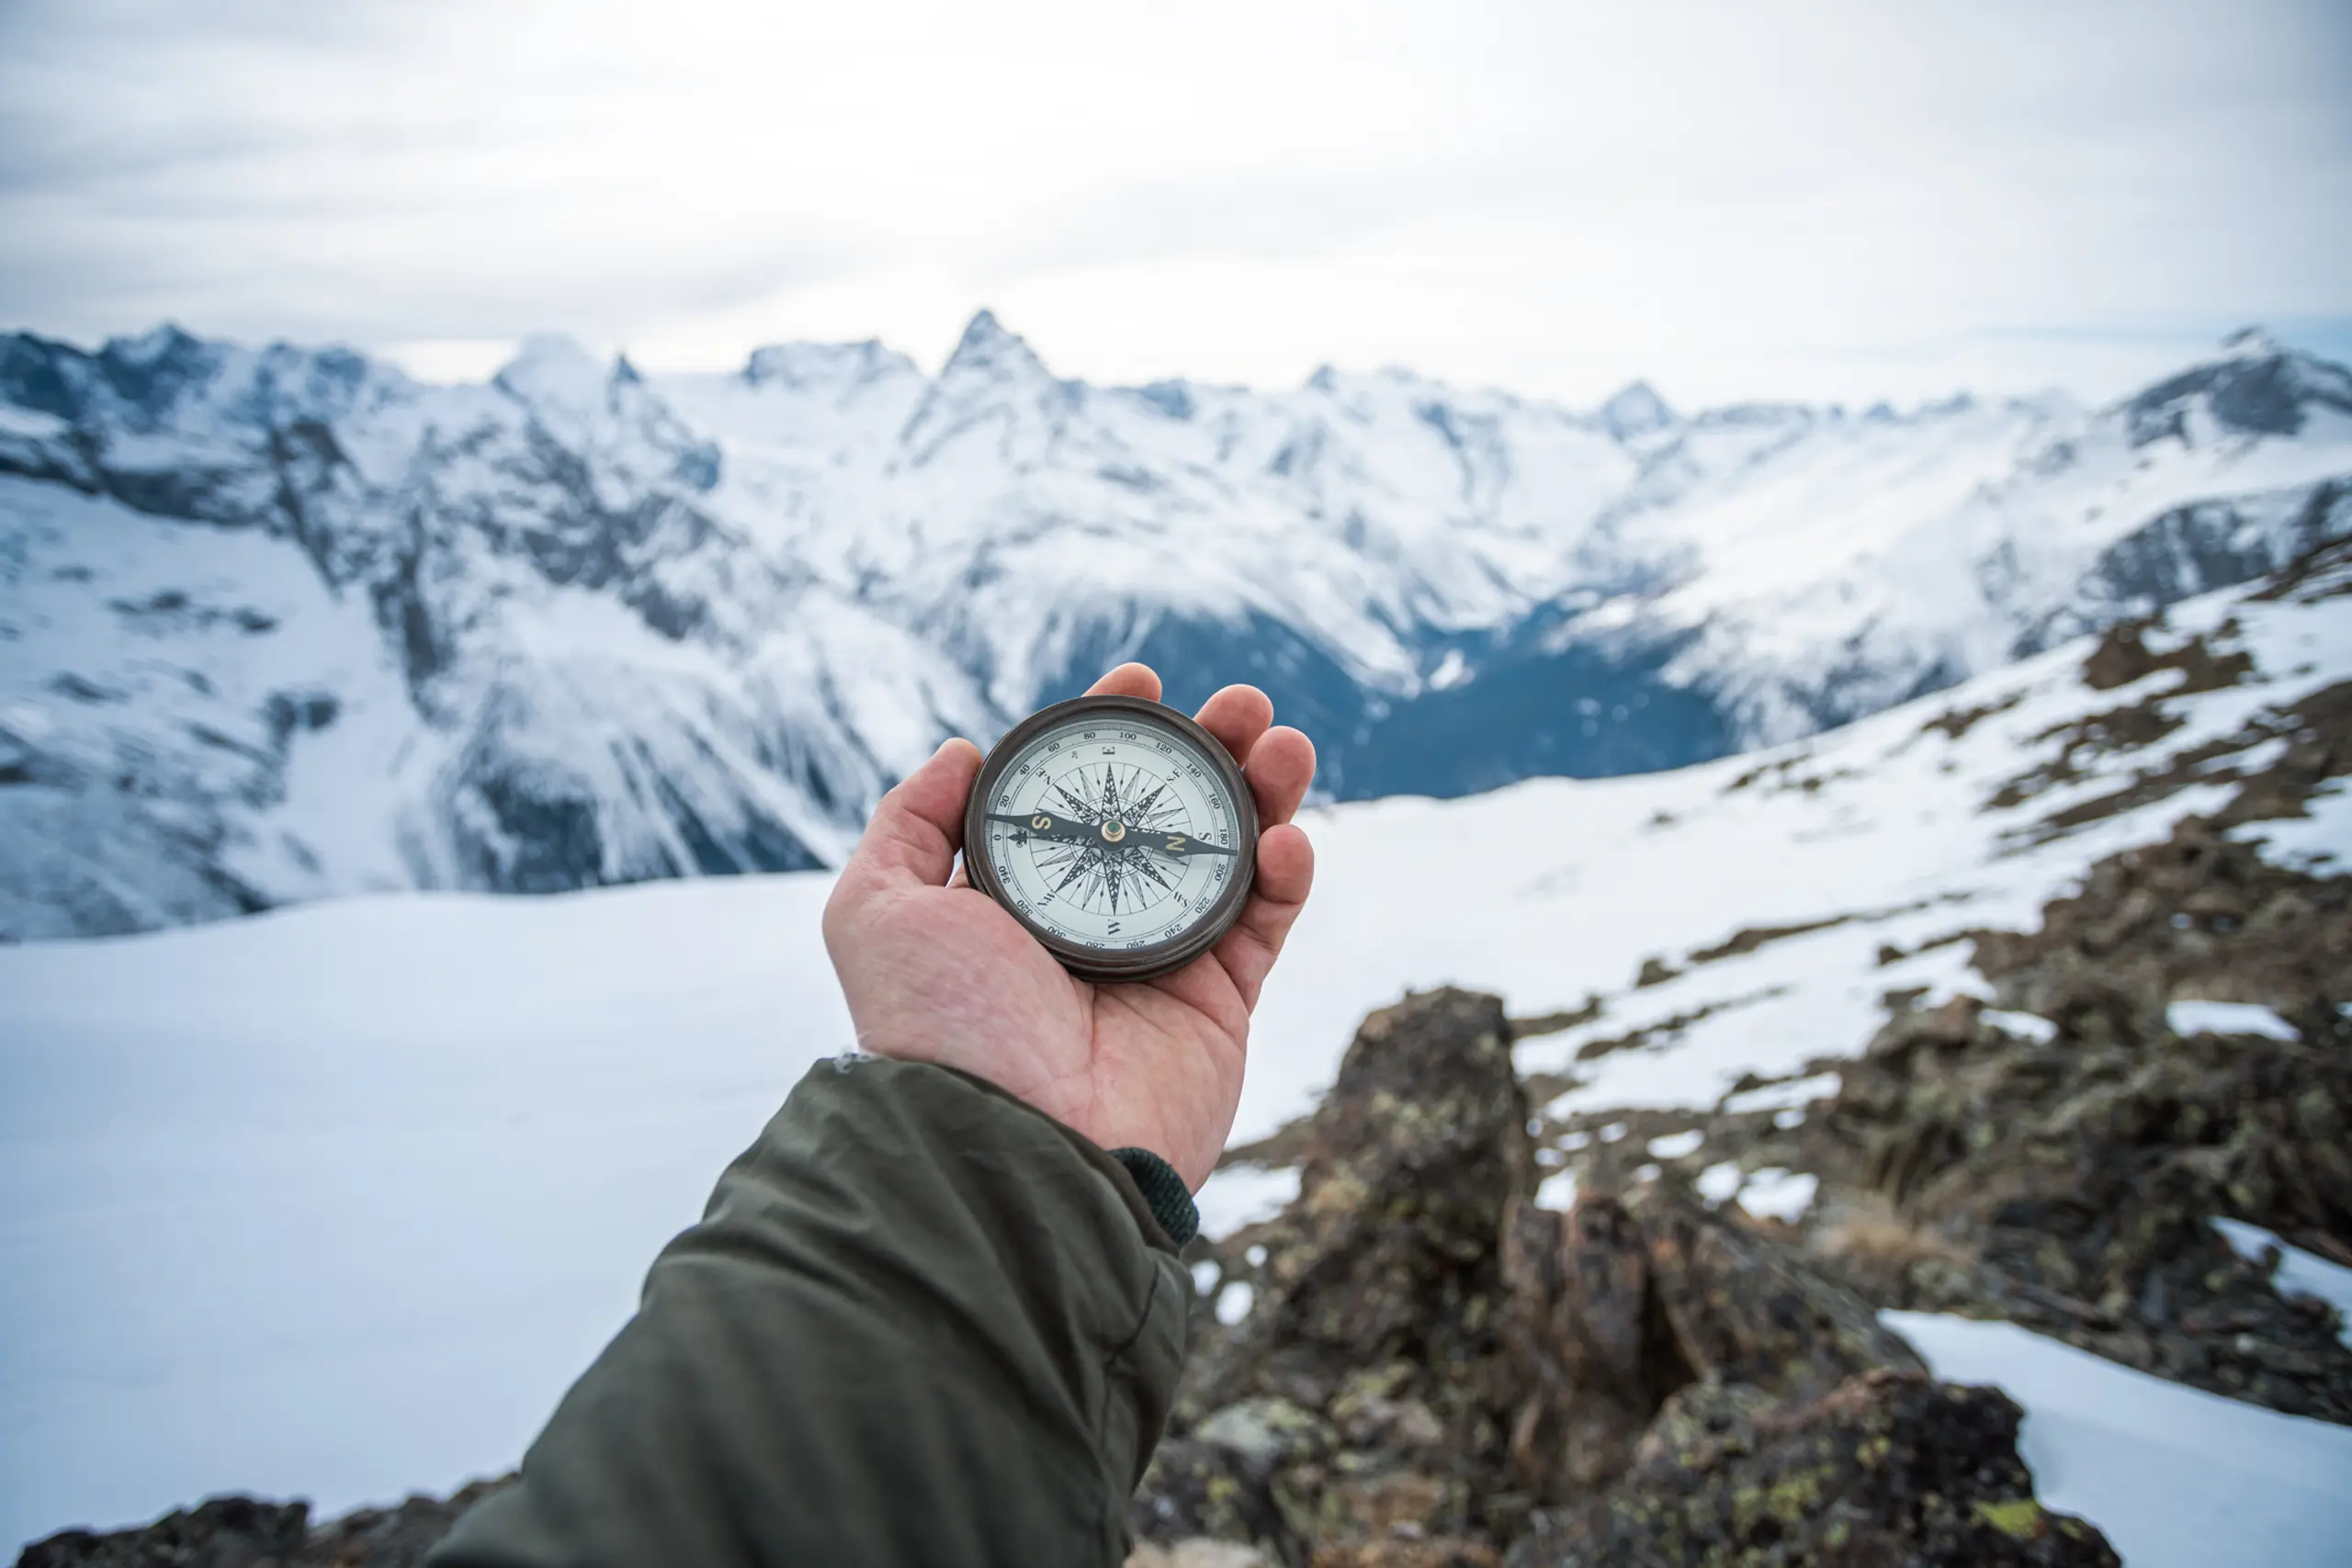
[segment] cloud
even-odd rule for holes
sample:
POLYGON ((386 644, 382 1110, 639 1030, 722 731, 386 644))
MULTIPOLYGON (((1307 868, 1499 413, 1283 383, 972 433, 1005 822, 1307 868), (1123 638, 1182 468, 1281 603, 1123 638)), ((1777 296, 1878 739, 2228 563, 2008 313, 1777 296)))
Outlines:
POLYGON ((861 5, 367 0, 334 7, 35 0, 0 15, 0 287, 27 324, 87 337, 175 316, 202 330, 396 343, 479 342, 557 326, 661 363, 733 363, 758 340, 877 334, 936 357, 974 306, 992 303, 1066 370, 1101 378, 1295 379, 1317 363, 1410 362, 1432 373, 1583 398, 1645 373, 1679 397, 1928 391, 1965 374, 2002 386, 2060 379, 2104 392, 2242 319, 2352 320, 2352 97, 2339 88, 2352 17, 2337 5, 1737 5, 1392 6, 861 5))

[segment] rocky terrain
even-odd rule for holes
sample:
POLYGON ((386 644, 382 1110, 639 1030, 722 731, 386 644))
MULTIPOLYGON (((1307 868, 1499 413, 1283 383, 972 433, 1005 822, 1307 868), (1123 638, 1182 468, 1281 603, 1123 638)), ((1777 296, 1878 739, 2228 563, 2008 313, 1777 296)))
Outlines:
POLYGON ((2098 1563, 2117 1561, 2096 1528, 2043 1508, 2015 1448, 2019 1411, 1999 1391, 1939 1385, 1874 1310, 1887 1295, 1790 1228, 1717 1210, 1662 1171, 1584 1187, 1565 1212, 1532 1201, 1537 1175, 1524 1092, 1509 1063, 1512 1026, 1494 998, 1440 991, 1367 1020, 1329 1100, 1306 1128, 1301 1195, 1279 1216, 1212 1243, 1215 1291, 1246 1282, 1252 1303, 1233 1326, 1207 1326, 1174 1426, 1134 1506, 1136 1531, 1178 1562, 1198 1539, 1244 1544, 1264 1564, 1424 1568, 1623 1563, 2098 1563))
MULTIPOLYGON (((1779 1080, 1743 1078, 1713 1114, 1586 1110, 1544 1126, 1561 1168, 1605 1187, 1645 1173, 1727 1197, 1757 1171, 1818 1183, 1786 1234, 1810 1249, 1823 1269, 1883 1305, 1962 1311, 2015 1320, 2136 1368, 2291 1413, 2352 1422, 2352 1355, 2318 1300, 2280 1299, 2207 1222, 2233 1214, 2324 1257, 2352 1264, 2352 877, 2284 866, 2243 836, 2249 824, 2296 817, 2352 771, 2352 686, 2336 682, 2018 833, 2024 840, 2223 779, 2218 809, 2180 818, 2166 839, 2101 860, 2028 931, 1955 929, 1990 992, 1922 1006, 1920 991, 1890 990, 1888 1021, 1855 1058, 1831 1053, 1779 1080), (2248 1005, 2232 1016, 2174 1009, 2183 997, 2248 1005)), ((2068 749, 2138 746, 2172 723, 2159 704, 2146 701, 2074 721, 2068 749)), ((2111 631, 2087 660, 2093 687, 2121 688, 2155 670, 2136 626, 2111 631)), ((2226 687, 2246 671, 2192 637, 2166 655, 2183 691, 2226 687)), ((2321 551, 2278 588, 2349 599, 2344 550, 2321 551)), ((2004 787, 2021 804, 2066 770, 2064 761, 2004 787)), ((1603 1038, 1582 1048, 1594 1060, 1624 1043, 1603 1038)))
POLYGON ((441 1539, 462 1512, 500 1484, 491 1481, 470 1485, 445 1499, 413 1496, 392 1507, 360 1509, 331 1520, 314 1522, 305 1502, 273 1503, 243 1496, 221 1496, 170 1515, 140 1530, 107 1533, 70 1530, 28 1546, 18 1558, 18 1568, 412 1568, 441 1539))

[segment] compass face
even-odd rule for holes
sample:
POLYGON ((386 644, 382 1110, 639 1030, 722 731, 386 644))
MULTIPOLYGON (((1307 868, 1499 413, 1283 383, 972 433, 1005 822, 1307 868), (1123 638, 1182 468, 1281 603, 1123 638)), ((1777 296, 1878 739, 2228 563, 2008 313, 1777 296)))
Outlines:
POLYGON ((972 882, 994 897, 1073 971, 1091 978, 1143 978, 1176 968, 1213 945, 1241 908, 1254 867, 1256 814, 1241 775, 1220 743, 1173 710, 1133 697, 1091 697, 1057 705, 1018 726, 988 757, 966 814, 966 862, 972 882))

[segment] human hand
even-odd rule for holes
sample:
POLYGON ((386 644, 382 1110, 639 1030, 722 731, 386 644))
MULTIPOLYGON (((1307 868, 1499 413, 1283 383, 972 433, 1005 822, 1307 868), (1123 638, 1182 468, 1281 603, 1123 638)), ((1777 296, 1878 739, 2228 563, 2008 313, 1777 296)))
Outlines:
MULTIPOLYGON (((1243 767, 1261 821, 1254 888, 1236 923, 1211 952, 1174 973, 1148 982, 1098 985, 1074 978, 1004 908, 950 872, 961 842, 963 812, 982 756, 968 740, 952 740, 883 798, 827 904, 822 929, 863 1051, 935 1063, 978 1075, 1105 1147, 1138 1146, 1161 1156, 1196 1191, 1215 1166, 1238 1105, 1250 1012, 1311 886, 1314 856, 1305 833, 1291 821, 1315 771, 1314 747, 1298 729, 1271 726, 1272 702, 1255 688, 1235 685, 1216 693, 1195 716, 1243 767)), ((1105 675, 1089 694, 1159 698, 1162 684, 1148 667, 1127 663, 1105 675)))

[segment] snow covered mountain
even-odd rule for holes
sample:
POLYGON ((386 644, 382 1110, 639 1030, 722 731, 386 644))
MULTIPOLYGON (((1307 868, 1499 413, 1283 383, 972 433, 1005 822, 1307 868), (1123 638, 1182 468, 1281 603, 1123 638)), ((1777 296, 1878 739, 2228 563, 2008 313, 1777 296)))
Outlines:
POLYGON ((1600 775, 1674 766, 1839 724, 2110 622, 2266 570, 2352 526, 2352 373, 2244 333, 2219 356, 2105 410, 2053 397, 1893 411, 1751 405, 1682 416, 1638 385, 1588 414, 1390 371, 1318 374, 1287 394, 1170 382, 1111 389, 1060 379, 984 311, 935 378, 876 344, 763 348, 738 375, 652 377, 537 339, 486 387, 427 387, 350 350, 208 344, 169 327, 88 352, 24 334, 0 339, 0 937, 141 930, 353 890, 419 886, 531 890, 834 862, 880 791, 951 731, 984 738, 1124 656, 1157 662, 1179 702, 1247 678, 1318 739, 1329 795, 1458 795, 1538 774, 1600 775))

